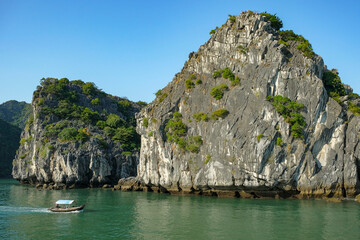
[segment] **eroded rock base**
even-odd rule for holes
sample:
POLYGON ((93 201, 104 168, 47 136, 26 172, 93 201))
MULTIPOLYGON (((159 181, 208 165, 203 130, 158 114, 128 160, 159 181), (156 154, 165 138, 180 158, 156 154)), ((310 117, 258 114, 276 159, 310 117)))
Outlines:
POLYGON ((130 191, 141 191, 148 192, 165 193, 173 195, 177 195, 188 196, 195 195, 216 197, 223 198, 233 198, 256 199, 320 199, 332 202, 340 202, 344 200, 356 200, 360 203, 360 193, 354 197, 352 196, 346 196, 341 188, 333 190, 322 189, 312 190, 305 189, 301 190, 289 190, 257 188, 250 189, 246 188, 242 189, 238 188, 228 189, 216 189, 212 188, 196 189, 192 188, 188 189, 183 189, 179 187, 172 187, 166 188, 162 186, 158 186, 146 184, 138 178, 134 177, 120 179, 117 185, 114 186, 113 190, 130 191))

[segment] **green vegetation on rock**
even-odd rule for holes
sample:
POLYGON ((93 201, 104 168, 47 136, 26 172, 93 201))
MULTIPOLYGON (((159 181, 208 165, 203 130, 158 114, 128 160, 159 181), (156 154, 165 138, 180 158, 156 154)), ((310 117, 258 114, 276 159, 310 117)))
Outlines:
POLYGON ((301 35, 299 35, 295 34, 292 30, 286 30, 280 31, 280 30, 283 26, 282 20, 278 17, 275 15, 265 12, 263 12, 259 14, 263 16, 271 23, 271 25, 274 29, 280 33, 279 45, 280 44, 284 44, 285 46, 289 46, 289 41, 295 41, 296 43, 296 48, 302 52, 305 57, 310 58, 314 57, 316 55, 315 54, 311 45, 310 42, 301 35))
POLYGON ((162 89, 158 90, 155 94, 156 97, 158 97, 162 94, 162 90, 160 90, 162 89))
POLYGON ((218 100, 220 100, 223 96, 225 91, 227 91, 229 89, 227 85, 225 84, 221 84, 217 86, 215 86, 215 87, 211 89, 210 94, 213 97, 218 100))
POLYGON ((257 142, 261 142, 260 141, 263 136, 263 134, 259 134, 257 137, 257 142))
POLYGON ((209 34, 211 35, 215 34, 215 32, 220 28, 218 27, 214 28, 216 29, 211 30, 209 34))
POLYGON ((217 70, 213 72, 213 77, 215 78, 222 77, 231 81, 231 85, 234 86, 240 85, 240 79, 236 76, 233 73, 227 66, 226 68, 217 70))
POLYGON ((273 105, 275 109, 285 120, 285 121, 291 125, 291 134, 296 138, 300 138, 301 140, 304 136, 304 130, 306 123, 303 116, 299 113, 304 109, 304 105, 295 101, 291 101, 289 98, 278 95, 276 96, 268 96, 267 99, 273 105))
POLYGON ((89 131, 85 128, 77 129, 73 127, 68 127, 70 128, 65 128, 61 130, 61 131, 58 135, 59 139, 63 142, 70 141, 75 141, 77 140, 82 141, 87 141, 90 135, 89 131))
POLYGON ((187 79, 185 82, 186 89, 190 89, 195 87, 195 86, 194 82, 190 79, 187 79))
POLYGON ((276 14, 272 15, 274 14, 267 13, 266 11, 259 14, 263 16, 271 23, 271 26, 276 30, 280 30, 283 26, 282 20, 278 17, 277 18, 276 14))
POLYGON ((122 100, 121 100, 117 102, 118 107, 118 111, 121 112, 122 112, 127 115, 128 115, 128 114, 132 107, 132 105, 130 101, 126 99, 122 100))
POLYGON ((125 125, 125 121, 119 116, 115 114, 112 114, 108 115, 106 122, 106 125, 112 128, 115 128, 120 127, 124 125, 125 125))
POLYGON ((179 143, 186 135, 187 131, 187 126, 181 121, 182 114, 178 112, 174 112, 176 113, 173 113, 173 118, 169 120, 167 124, 166 125, 165 129, 168 140, 171 142, 179 143))
POLYGON ((62 142, 75 142, 79 141, 84 143, 95 136, 98 140, 99 144, 103 149, 107 149, 109 142, 119 142, 119 147, 127 151, 132 151, 140 148, 140 139, 135 130, 135 120, 134 113, 139 110, 139 105, 131 103, 129 100, 111 96, 106 94, 96 87, 95 83, 85 83, 80 80, 69 81, 65 78, 59 80, 54 78, 42 78, 40 85, 34 93, 34 103, 39 106, 40 115, 38 116, 45 125, 45 131, 43 137, 54 140, 58 139, 62 142))
POLYGON ((211 155, 209 154, 207 154, 205 158, 204 164, 207 164, 211 159, 211 155))
POLYGON ((143 125, 146 129, 148 127, 149 123, 149 119, 148 118, 144 118, 143 121, 143 125))
POLYGON ((100 101, 99 98, 94 98, 96 99, 91 100, 91 104, 95 105, 99 105, 100 101))
POLYGON ((296 48, 302 52, 303 52, 303 55, 308 58, 311 58, 315 56, 315 53, 314 53, 311 45, 308 40, 303 37, 302 35, 298 35, 296 34, 291 30, 283 30, 285 31, 280 31, 280 37, 279 44, 283 44, 287 46, 289 46, 289 41, 295 41, 297 45, 296 44, 296 48))
POLYGON ((229 111, 225 109, 219 109, 215 111, 211 114, 211 119, 216 120, 218 120, 219 118, 223 118, 222 119, 226 117, 229 113, 229 111))
POLYGON ((190 89, 195 87, 195 85, 194 81, 196 78, 197 77, 193 74, 190 74, 189 78, 187 79, 186 79, 185 83, 186 89, 190 89))
POLYGON ((338 98, 341 96, 345 96, 346 92, 345 91, 344 85, 342 83, 340 78, 336 72, 331 71, 327 71, 323 73, 323 78, 322 78, 324 85, 324 86, 327 91, 328 95, 338 101, 338 98))
POLYGON ((213 77, 216 78, 220 77, 222 73, 222 69, 218 70, 217 70, 213 72, 213 77))
POLYGON ((231 86, 236 86, 240 85, 240 81, 239 76, 238 78, 237 75, 233 81, 231 81, 231 86))
POLYGON ((232 81, 235 80, 235 76, 232 72, 228 67, 227 67, 223 69, 222 72, 222 77, 226 79, 228 79, 232 81))
POLYGON ((202 138, 199 136, 191 136, 193 137, 189 137, 186 145, 186 150, 187 150, 193 153, 199 153, 201 145, 203 144, 202 138))
POLYGON ((85 83, 82 87, 83 93, 86 95, 90 96, 94 96, 98 90, 94 83, 88 82, 89 83, 85 83))
POLYGON ((249 50, 248 48, 241 45, 240 45, 237 47, 239 51, 243 54, 247 54, 249 50))
POLYGON ((158 90, 156 93, 155 92, 156 98, 160 99, 158 100, 160 104, 168 95, 168 94, 164 92, 163 94, 162 90, 158 90))
POLYGON ((348 110, 352 112, 354 114, 358 116, 360 116, 360 107, 352 102, 353 101, 349 101, 348 104, 348 110))
POLYGON ((231 21, 229 22, 235 23, 236 19, 236 16, 228 14, 230 15, 228 15, 229 17, 228 21, 229 20, 231 21))
POLYGON ((179 147, 180 149, 189 151, 193 153, 198 153, 202 144, 202 140, 200 136, 197 136, 187 137, 187 132, 188 128, 182 121, 182 114, 178 112, 174 112, 172 117, 168 122, 165 127, 165 129, 168 141, 176 143, 179 147))
POLYGON ((159 99, 159 103, 160 103, 169 95, 167 93, 163 93, 159 99))
POLYGON ((201 79, 197 79, 195 82, 196 85, 202 84, 202 80, 201 79))
POLYGON ((206 113, 201 112, 197 114, 193 114, 193 118, 198 122, 203 121, 208 121, 209 119, 209 118, 206 113))
POLYGON ((138 101, 137 104, 139 104, 142 108, 147 106, 149 104, 143 101, 138 101))

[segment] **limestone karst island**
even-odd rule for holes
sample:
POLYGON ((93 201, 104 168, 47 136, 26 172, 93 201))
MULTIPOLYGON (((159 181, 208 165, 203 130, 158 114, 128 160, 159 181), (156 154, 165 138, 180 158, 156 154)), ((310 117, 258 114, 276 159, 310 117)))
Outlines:
POLYGON ((76 80, 44 78, 33 94, 32 111, 21 134, 20 145, 13 163, 12 176, 22 183, 35 185, 39 188, 58 189, 84 187, 109 187, 126 190, 248 198, 270 197, 279 198, 355 198, 360 192, 360 154, 359 147, 360 99, 349 86, 342 84, 336 70, 327 69, 321 57, 315 53, 308 40, 290 30, 282 31, 282 21, 273 14, 248 11, 238 16, 229 15, 229 19, 221 26, 212 30, 210 39, 195 52, 189 53, 189 59, 168 85, 156 93, 156 99, 148 105, 142 102, 137 103, 110 95, 100 90, 92 83, 76 80))
MULTIPOLYGON (((190 9, 187 1, 163 3, 138 2, 109 0, 105 3, 73 1, 71 5, 61 2, 33 3, 40 11, 29 5, 24 18, 14 15, 6 24, 0 24, 0 44, 13 51, 15 45, 2 43, 2 39, 12 39, 23 56, 4 57, 7 62, 16 61, 27 80, 44 71, 35 82, 20 82, 14 74, 17 91, 29 91, 29 103, 12 100, 0 104, 0 239, 212 239, 360 239, 360 97, 356 92, 356 81, 347 86, 349 77, 343 67, 321 57, 335 49, 320 49, 313 26, 308 32, 286 29, 285 19, 308 29, 308 19, 298 20, 290 6, 279 9, 279 15, 266 12, 245 11, 238 15, 224 15, 224 9, 217 9, 223 25, 215 26, 215 10, 210 10, 214 1, 192 1, 190 9), (32 24, 30 38, 13 38, 9 27, 26 24, 25 18, 32 24), (184 57, 174 70, 167 64, 176 58, 171 50, 175 45, 184 57), (201 28, 205 35, 198 39, 192 34, 184 34, 179 27, 190 28, 196 31, 201 28), (33 71, 21 64, 28 59, 42 67, 33 71), (65 53, 56 53, 50 58, 42 54, 55 46, 65 53), (183 48, 175 38, 195 43, 195 47, 183 48), (23 20, 21 24, 11 24, 17 17, 23 20), (142 98, 132 97, 131 88, 142 98), (172 74, 158 81, 164 72, 172 74), (41 48, 32 41, 41 41, 41 48), (196 15, 197 23, 189 12, 196 15), (210 28, 204 29, 203 21, 210 28)), ((5 0, 4 20, 25 3, 13 3, 13 10, 5 0)), ((318 2, 313 2, 310 7, 326 21, 325 15, 316 8, 318 2)), ((339 50, 346 57, 343 39, 339 38, 339 50)), ((11 69, 7 63, 2 62, 2 70, 11 69)), ((320 7, 330 13, 328 3, 320 7)), ((314 23, 319 19, 317 15, 310 19, 314 23)), ((2 82, 5 93, 8 82, 2 82)), ((304 14, 297 5, 301 16, 310 17, 304 14)), ((352 42, 350 49, 357 55, 352 42)))

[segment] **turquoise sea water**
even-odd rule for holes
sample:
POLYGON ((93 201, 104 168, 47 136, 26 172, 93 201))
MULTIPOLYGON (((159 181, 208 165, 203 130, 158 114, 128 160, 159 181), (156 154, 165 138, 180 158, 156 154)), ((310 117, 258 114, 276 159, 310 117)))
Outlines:
POLYGON ((164 194, 137 192, 124 192, 99 189, 84 189, 55 191, 45 190, 40 191, 32 187, 19 185, 15 180, 0 180, 0 239, 356 239, 360 239, 360 204, 353 202, 333 203, 311 200, 267 200, 229 199, 195 196, 172 196, 164 194), (57 199, 74 199, 86 205, 85 211, 76 213, 52 213, 47 210, 57 199))

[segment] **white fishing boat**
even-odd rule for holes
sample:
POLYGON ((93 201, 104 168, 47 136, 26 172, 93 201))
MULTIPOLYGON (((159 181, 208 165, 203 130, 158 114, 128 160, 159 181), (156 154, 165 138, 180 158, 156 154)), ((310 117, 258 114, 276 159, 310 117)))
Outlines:
POLYGON ((85 206, 85 205, 76 206, 75 203, 77 202, 73 200, 59 200, 56 202, 56 206, 52 208, 49 208, 50 211, 55 212, 70 212, 82 210, 85 206))

